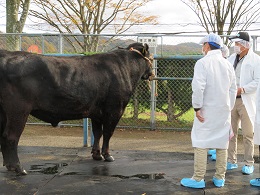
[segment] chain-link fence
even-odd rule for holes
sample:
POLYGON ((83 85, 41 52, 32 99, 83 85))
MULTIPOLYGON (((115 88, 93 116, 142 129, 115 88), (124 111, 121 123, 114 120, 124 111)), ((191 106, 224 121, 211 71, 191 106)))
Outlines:
MULTIPOLYGON (((197 44, 204 35, 165 35, 159 34, 111 35, 90 35, 68 34, 0 34, 0 48, 8 50, 18 50, 44 54, 45 55, 73 55, 84 54, 88 55, 93 53, 110 51, 120 47, 125 47, 133 42, 137 41, 150 44, 150 51, 154 57, 153 63, 156 75, 156 80, 150 82, 151 89, 149 89, 147 82, 141 81, 140 82, 124 112, 123 116, 119 122, 118 127, 123 128, 132 128, 165 129, 173 129, 190 130, 192 125, 194 114, 191 104, 191 82, 193 74, 193 69, 196 62, 201 57, 201 45, 197 44)), ((78 125, 82 126, 82 119, 75 121, 63 121, 59 124, 73 126, 78 125)), ((27 122, 29 124, 47 124, 43 122, 31 116, 30 116, 27 122)), ((258 36, 253 36, 253 48, 256 53, 260 52, 257 46, 258 40, 258 36)), ((222 38, 226 40, 227 36, 222 38)))

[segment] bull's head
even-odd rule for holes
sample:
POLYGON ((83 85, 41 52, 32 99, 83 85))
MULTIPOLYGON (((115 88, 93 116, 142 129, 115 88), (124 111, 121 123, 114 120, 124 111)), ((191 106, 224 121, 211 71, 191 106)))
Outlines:
POLYGON ((143 80, 153 80, 151 79, 155 76, 154 75, 152 67, 152 58, 150 58, 149 46, 146 44, 136 43, 132 43, 134 44, 131 44, 126 48, 132 51, 134 51, 138 53, 143 57, 146 62, 146 68, 141 78, 143 80))

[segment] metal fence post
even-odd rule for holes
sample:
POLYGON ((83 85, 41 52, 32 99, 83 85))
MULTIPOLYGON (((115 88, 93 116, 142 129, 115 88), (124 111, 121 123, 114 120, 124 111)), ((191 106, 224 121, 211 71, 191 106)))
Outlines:
POLYGON ((59 53, 62 54, 63 52, 63 38, 62 34, 59 34, 59 53))
POLYGON ((151 81, 151 114, 150 118, 151 126, 151 130, 155 130, 155 94, 154 96, 155 90, 155 81, 153 81, 155 80, 151 81))
POLYGON ((254 53, 257 49, 257 36, 252 36, 253 41, 252 42, 252 46, 254 53))
POLYGON ((88 147, 88 118, 83 118, 83 145, 84 147, 88 147))
POLYGON ((87 128, 89 127, 88 118, 83 118, 83 147, 88 147, 93 146, 94 142, 94 138, 92 130, 92 127, 89 128, 91 129, 87 128), (89 145, 88 143, 88 139, 89 131, 90 129, 91 135, 91 141, 89 145))
POLYGON ((19 35, 19 50, 22 51, 22 37, 23 36, 19 35))
MULTIPOLYGON (((151 126, 151 130, 155 130, 156 127, 155 120, 156 122, 155 118, 156 104, 156 85, 155 80, 152 80, 151 83, 151 113, 150 120, 151 126)), ((154 71, 155 77, 157 74, 157 67, 156 63, 157 64, 155 60, 153 60, 153 67, 152 67, 154 71)), ((154 55, 156 55, 156 47, 152 47, 154 48, 154 55)))
POLYGON ((41 35, 42 41, 42 54, 46 53, 45 52, 45 50, 44 41, 45 39, 43 35, 41 35))

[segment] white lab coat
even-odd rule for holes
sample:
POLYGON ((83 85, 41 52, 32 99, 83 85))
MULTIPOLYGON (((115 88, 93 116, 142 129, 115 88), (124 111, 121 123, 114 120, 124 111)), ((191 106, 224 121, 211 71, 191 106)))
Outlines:
POLYGON ((201 108, 202 117, 206 118, 204 122, 200 122, 195 116, 191 135, 193 147, 204 148, 210 148, 227 149, 230 136, 232 132, 231 127, 231 111, 234 106, 237 91, 235 73, 232 65, 227 60, 223 58, 220 50, 210 50, 206 56, 196 62, 194 70, 194 75, 192 83, 192 104, 194 108, 201 108))
MULTIPOLYGON (((242 62, 241 68, 240 81, 240 86, 238 87, 243 87, 245 91, 245 93, 241 95, 242 99, 252 124, 254 126, 255 117, 256 111, 256 92, 259 80, 260 80, 260 56, 256 54, 251 50, 253 49, 249 49, 249 51, 242 62)), ((235 53, 228 58, 229 62, 233 65, 236 57, 235 53)))
POLYGON ((256 97, 256 116, 255 120, 254 133, 254 143, 258 145, 260 145, 260 85, 259 83, 256 97))

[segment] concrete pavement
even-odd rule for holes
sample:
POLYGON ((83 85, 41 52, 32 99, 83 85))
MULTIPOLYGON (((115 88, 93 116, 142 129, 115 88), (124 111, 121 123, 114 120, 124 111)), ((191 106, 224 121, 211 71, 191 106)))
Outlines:
MULTIPOLYGON (((164 152, 125 150, 112 150, 111 153, 115 159, 115 162, 94 161, 91 157, 91 149, 86 147, 78 148, 70 148, 34 146, 19 146, 18 154, 22 165, 28 172, 28 176, 17 176, 12 172, 8 172, 6 168, 2 166, 0 168, 0 195, 7 195, 52 194, 76 194, 99 195, 119 195, 123 194, 146 195, 197 194, 253 194, 260 194, 260 188, 250 186, 249 180, 260 176, 259 163, 255 163, 255 172, 251 175, 244 175, 240 172, 243 164, 240 161, 238 169, 226 172, 226 185, 222 188, 216 188, 211 181, 215 171, 215 162, 210 160, 208 162, 206 181, 206 189, 194 189, 186 188, 180 185, 180 180, 184 177, 191 177, 193 172, 193 153, 164 152)), ((0 164, 3 163, 1 157, 0 164)))

